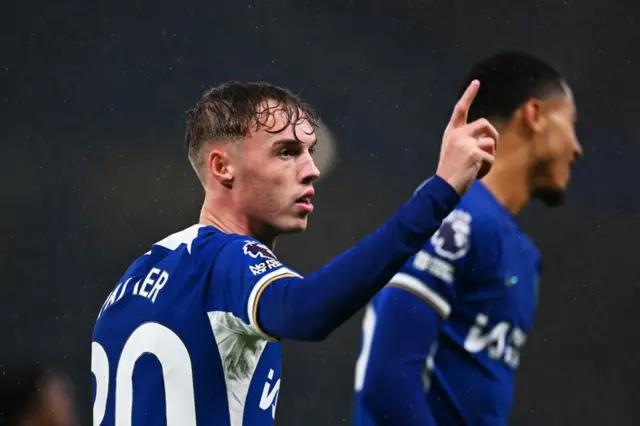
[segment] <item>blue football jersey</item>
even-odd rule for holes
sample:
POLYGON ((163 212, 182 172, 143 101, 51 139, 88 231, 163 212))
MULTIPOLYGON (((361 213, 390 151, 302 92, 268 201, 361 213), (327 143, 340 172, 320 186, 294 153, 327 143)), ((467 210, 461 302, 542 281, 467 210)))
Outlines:
MULTIPOLYGON (((430 410, 437 425, 488 425, 495 426, 507 424, 514 396, 514 377, 520 361, 520 352, 532 327, 537 302, 540 255, 532 241, 524 234, 512 214, 506 210, 480 182, 475 182, 455 210, 445 220, 439 230, 422 250, 410 259, 388 285, 403 289, 422 300, 424 309, 435 309, 444 320, 424 366, 423 377, 424 391, 430 410)), ((359 426, 375 424, 357 398, 355 424, 359 426)), ((370 304, 367 317, 374 317, 381 304, 380 295, 370 304)), ((365 318, 365 339, 362 345, 370 345, 375 336, 375 328, 369 332, 373 335, 366 338, 367 318, 365 318)), ((419 340, 420 329, 412 331, 419 340)), ((367 385, 361 381, 355 388, 367 385)))
POLYGON ((281 364, 281 345, 265 334, 256 323, 256 303, 262 290, 274 279, 299 275, 282 264, 266 246, 248 237, 223 233, 211 226, 194 225, 153 245, 151 249, 132 264, 107 298, 98 316, 92 339, 93 407, 93 425, 117 426, 146 425, 186 426, 205 425, 226 426, 273 425, 280 384, 281 364))

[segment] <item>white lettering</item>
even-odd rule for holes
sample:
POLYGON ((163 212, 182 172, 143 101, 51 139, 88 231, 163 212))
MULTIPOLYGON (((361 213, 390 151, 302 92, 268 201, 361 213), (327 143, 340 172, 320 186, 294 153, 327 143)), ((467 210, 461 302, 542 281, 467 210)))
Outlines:
POLYGON ((118 301, 122 298, 125 292, 128 285, 132 278, 129 278, 123 285, 118 297, 117 300, 118 301))
POLYGON ((133 295, 137 295, 138 293, 139 286, 140 284, 140 280, 138 280, 134 286, 134 288, 132 292, 133 295))
POLYGON ((454 278, 454 266, 448 262, 433 256, 424 251, 419 251, 414 258, 413 266, 416 270, 423 271, 427 271, 435 277, 440 279, 447 283, 452 283, 454 278))
POLYGON ((139 290, 139 295, 144 297, 148 297, 147 286, 152 285, 156 282, 155 281, 154 277, 160 273, 160 270, 156 268, 152 268, 144 280, 139 290))
POLYGON ((122 286, 122 283, 119 283, 116 287, 109 295, 103 305, 98 315, 99 318, 104 312, 107 309, 116 301, 116 296, 120 287, 122 286))
POLYGON ((169 279, 169 275, 166 271, 162 271, 157 281, 156 281, 154 286, 149 294, 149 299, 151 299, 152 303, 155 303, 156 298, 159 292, 164 286, 168 280, 169 279))
POLYGON ((259 404, 259 405, 262 410, 267 410, 270 406, 272 411, 272 418, 275 419, 275 414, 278 396, 279 396, 280 383, 282 382, 278 379, 273 387, 271 387, 271 383, 269 381, 273 379, 274 372, 271 368, 268 374, 268 379, 265 383, 259 404))
POLYGON ((169 278, 169 274, 167 271, 156 268, 152 268, 144 280, 141 286, 139 286, 139 281, 135 286, 133 292, 134 295, 138 295, 150 299, 154 304, 160 291, 165 285, 169 278))
POLYGON ((519 365, 520 351, 526 340, 526 335, 521 329, 514 327, 508 322, 499 322, 494 327, 487 331, 486 328, 489 321, 485 314, 477 314, 475 323, 470 329, 468 334, 464 342, 464 348, 471 353, 477 353, 487 349, 487 355, 492 359, 497 360, 501 360, 515 370, 519 365))
POLYGON ((269 270, 282 266, 280 262, 274 259, 267 259, 261 262, 254 265, 250 265, 249 268, 253 275, 260 275, 264 273, 269 270))

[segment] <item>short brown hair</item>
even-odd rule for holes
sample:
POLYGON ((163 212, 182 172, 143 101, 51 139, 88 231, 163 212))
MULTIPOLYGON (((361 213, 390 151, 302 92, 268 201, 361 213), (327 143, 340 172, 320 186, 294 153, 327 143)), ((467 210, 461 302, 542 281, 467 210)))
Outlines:
POLYGON ((276 101, 275 105, 268 109, 274 111, 278 110, 286 113, 287 119, 282 129, 272 129, 271 132, 278 133, 290 125, 307 119, 314 129, 319 126, 319 118, 313 109, 306 103, 287 89, 263 82, 242 82, 232 81, 211 88, 205 92, 195 107, 187 111, 187 117, 185 141, 187 146, 189 160, 199 176, 203 160, 201 153, 203 147, 207 142, 214 141, 236 140, 247 136, 250 132, 264 125, 269 118, 269 111, 263 116, 258 111, 259 106, 266 101, 276 101))

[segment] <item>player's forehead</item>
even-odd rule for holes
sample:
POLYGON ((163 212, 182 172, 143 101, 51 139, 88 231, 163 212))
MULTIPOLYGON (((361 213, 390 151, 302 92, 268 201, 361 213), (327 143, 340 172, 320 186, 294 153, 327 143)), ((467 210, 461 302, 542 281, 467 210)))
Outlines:
POLYGON ((313 125, 307 118, 303 110, 297 106, 293 105, 279 103, 274 100, 265 100, 256 109, 258 126, 256 132, 261 136, 268 139, 295 139, 302 142, 311 143, 316 140, 315 130, 313 125))

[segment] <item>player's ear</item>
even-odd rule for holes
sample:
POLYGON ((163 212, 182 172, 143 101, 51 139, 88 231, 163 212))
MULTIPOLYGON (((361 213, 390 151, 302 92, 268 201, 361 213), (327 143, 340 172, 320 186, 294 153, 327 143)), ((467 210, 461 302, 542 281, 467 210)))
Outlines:
POLYGON ((522 121, 524 126, 533 134, 542 132, 546 124, 546 117, 544 113, 544 106, 540 100, 533 98, 525 102, 522 107, 522 121))
POLYGON ((230 161, 229 154, 226 150, 216 148, 210 151, 208 161, 208 166, 213 179, 227 188, 231 188, 235 177, 235 170, 230 161))

